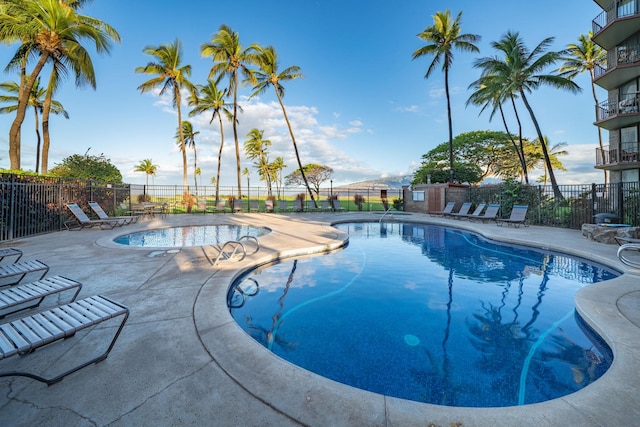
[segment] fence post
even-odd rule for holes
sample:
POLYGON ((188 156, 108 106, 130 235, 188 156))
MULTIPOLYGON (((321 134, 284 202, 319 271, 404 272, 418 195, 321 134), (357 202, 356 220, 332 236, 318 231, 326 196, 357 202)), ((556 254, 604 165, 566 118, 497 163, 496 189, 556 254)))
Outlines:
POLYGON ((624 213, 624 183, 619 181, 618 186, 618 214, 620 218, 621 223, 624 223, 625 219, 624 218, 625 211, 624 213))
POLYGON ((10 197, 9 211, 8 222, 7 227, 8 225, 8 239, 13 241, 14 235, 15 211, 15 174, 11 174, 10 197))

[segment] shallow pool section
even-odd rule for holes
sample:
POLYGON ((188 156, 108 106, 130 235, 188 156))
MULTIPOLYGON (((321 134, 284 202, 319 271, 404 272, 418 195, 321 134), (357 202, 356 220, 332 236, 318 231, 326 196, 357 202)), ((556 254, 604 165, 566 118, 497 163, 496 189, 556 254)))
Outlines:
POLYGON ((610 350, 575 313, 574 295, 583 286, 616 277, 619 272, 565 255, 529 248, 498 244, 471 233, 444 227, 404 223, 356 223, 336 226, 349 233, 349 244, 344 250, 324 256, 302 258, 264 267, 249 273, 234 283, 228 294, 228 304, 232 315, 241 327, 256 340, 282 358, 325 377, 359 388, 399 398, 450 406, 493 407, 519 405, 549 400, 577 391, 599 378, 609 367, 613 358, 610 350))
POLYGON ((223 244, 228 241, 233 240, 237 240, 241 237, 246 235, 255 237, 259 237, 269 232, 269 229, 259 227, 239 225, 193 225, 186 226, 163 228, 141 231, 120 236, 114 239, 114 242, 123 245, 139 247, 178 247, 223 244))

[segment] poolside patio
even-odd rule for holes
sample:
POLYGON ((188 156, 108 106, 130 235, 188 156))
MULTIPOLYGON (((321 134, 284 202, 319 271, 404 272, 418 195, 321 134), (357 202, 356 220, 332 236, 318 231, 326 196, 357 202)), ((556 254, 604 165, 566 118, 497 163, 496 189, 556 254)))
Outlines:
MULTIPOLYGON (((590 241, 577 230, 542 227, 514 228, 414 214, 391 215, 384 220, 414 221, 445 224, 478 232, 487 237, 508 242, 530 244, 591 259, 627 273, 619 278, 582 289, 576 297, 577 310, 613 348, 615 360, 608 372, 595 383, 574 394, 540 404, 503 408, 452 408, 401 400, 355 389, 321 377, 283 361, 249 338, 231 318, 225 303, 228 286, 243 270, 278 258, 325 252, 344 246, 347 237, 329 225, 337 221, 380 220, 381 213, 347 212, 343 213, 173 215, 158 217, 113 230, 66 231, 18 240, 0 245, 22 249, 25 259, 39 259, 51 267, 49 275, 63 275, 84 283, 80 298, 100 293, 128 306, 132 313, 110 356, 105 361, 89 366, 50 387, 23 377, 0 378, 0 426, 186 425, 223 426, 447 426, 459 424, 465 426, 584 426, 635 425, 640 417, 640 274, 621 264, 616 257, 617 246, 590 241), (227 262, 211 266, 218 252, 213 247, 188 247, 177 250, 125 247, 111 242, 116 236, 138 230, 190 224, 238 224, 270 227, 272 232, 260 238, 261 250, 240 262, 227 262)), ((39 350, 29 355, 0 361, 0 371, 18 370, 25 366, 64 369, 58 359, 64 355, 70 360, 103 345, 110 332, 98 329, 39 350)))

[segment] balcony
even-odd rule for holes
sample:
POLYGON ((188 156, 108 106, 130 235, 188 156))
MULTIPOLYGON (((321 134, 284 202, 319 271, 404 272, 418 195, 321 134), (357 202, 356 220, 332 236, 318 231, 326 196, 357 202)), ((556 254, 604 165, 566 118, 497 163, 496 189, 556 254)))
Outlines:
POLYGON ((634 93, 626 94, 620 98, 614 96, 608 100, 603 102, 596 106, 596 115, 599 119, 593 124, 607 130, 612 130, 633 125, 634 124, 640 122, 640 114, 639 110, 640 102, 640 91, 634 93))
POLYGON ((640 0, 635 0, 631 1, 625 0, 615 0, 606 7, 605 10, 592 21, 593 37, 593 41, 602 47, 606 50, 611 50, 616 46, 640 30, 640 15, 639 6, 640 0))
POLYGON ((640 167, 640 160, 638 147, 638 143, 628 145, 626 143, 622 150, 614 149, 610 149, 606 146, 604 150, 596 147, 596 163, 595 168, 609 170, 619 170, 634 169, 640 167))
POLYGON ((594 71, 595 83, 606 90, 612 90, 629 81, 640 76, 640 45, 626 45, 618 46, 609 52, 607 56, 607 66, 602 66, 596 65, 594 71))

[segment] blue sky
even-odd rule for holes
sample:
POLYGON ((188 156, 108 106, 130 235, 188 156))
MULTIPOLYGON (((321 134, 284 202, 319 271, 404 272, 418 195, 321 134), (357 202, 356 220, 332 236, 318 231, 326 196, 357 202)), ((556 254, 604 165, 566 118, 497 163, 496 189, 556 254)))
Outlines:
MULTIPOLYGON (((191 82, 205 84, 212 61, 200 56, 200 48, 224 23, 237 32, 244 47, 254 43, 276 47, 281 69, 297 64, 305 78, 287 82, 284 102, 290 117, 303 163, 320 163, 334 168, 334 185, 413 173, 423 154, 448 139, 443 73, 439 70, 424 80, 431 57, 411 61, 411 54, 423 44, 416 35, 433 22, 432 14, 449 8, 454 15, 462 11, 462 31, 482 36, 479 54, 457 52, 450 77, 454 134, 481 129, 504 130, 497 116, 492 123, 486 113, 480 116, 478 107, 464 106, 471 92, 466 87, 480 75, 471 65, 476 58, 495 54, 489 45, 509 30, 518 31, 530 49, 547 37, 555 37, 553 49, 561 49, 591 29, 591 22, 601 11, 595 3, 583 0, 519 2, 458 0, 442 2, 410 0, 243 0, 234 2, 141 0, 94 0, 81 12, 107 22, 119 32, 123 43, 114 45, 110 55, 101 56, 92 51, 97 77, 97 90, 75 87, 73 78, 67 80, 56 96, 70 114, 69 120, 53 115, 50 125, 52 139, 49 168, 71 154, 105 154, 120 170, 126 183, 145 183, 145 174, 132 172, 136 164, 149 157, 159 167, 155 184, 182 184, 182 160, 174 139, 178 119, 170 101, 153 94, 140 94, 136 87, 151 77, 134 73, 134 69, 152 59, 141 52, 145 46, 167 44, 179 38, 183 45, 183 63, 192 65, 191 82)), ((542 88, 529 97, 543 132, 552 144, 566 142, 569 155, 561 159, 569 171, 556 173, 559 184, 603 182, 603 172, 593 169, 598 138, 589 78, 585 73, 575 81, 584 89, 579 95, 542 88)), ((278 102, 271 90, 249 101, 250 87, 239 91, 244 112, 239 119, 239 138, 241 145, 251 128, 264 129, 264 137, 272 141, 270 160, 281 155, 288 166, 285 175, 298 167, 278 102)), ((199 135, 196 141, 203 185, 215 176, 220 138, 217 122, 209 126, 210 116, 190 118, 199 135)), ((35 135, 32 112, 28 113, 22 132, 22 169, 35 170, 35 135)), ((232 185, 235 181, 235 158, 231 126, 226 125, 221 184, 232 185)), ((0 117, 0 167, 8 168, 8 133, 13 117, 4 115, 0 117)), ((0 62, 5 66, 17 46, 0 46, 0 62)), ((523 107, 524 136, 535 138, 535 132, 523 107)), ((3 73, 2 80, 18 80, 15 74, 3 73)), ((243 157, 242 168, 253 166, 243 157)), ((252 172, 252 184, 257 181, 257 173, 252 172)), ((599 99, 607 98, 602 90, 599 99)))

